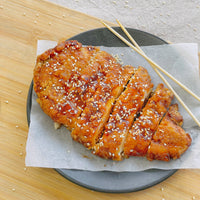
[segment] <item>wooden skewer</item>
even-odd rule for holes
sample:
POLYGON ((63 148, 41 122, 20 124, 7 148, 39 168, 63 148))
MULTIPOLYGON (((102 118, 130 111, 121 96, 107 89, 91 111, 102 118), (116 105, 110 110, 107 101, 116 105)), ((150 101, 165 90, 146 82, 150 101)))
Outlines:
POLYGON ((142 50, 141 52, 141 48, 137 45, 137 47, 135 44, 135 42, 128 32, 121 24, 118 20, 117 21, 122 29, 128 37, 130 40, 136 47, 134 47, 130 42, 129 42, 113 29, 108 25, 102 21, 101 21, 104 25, 105 26, 118 37, 125 43, 146 59, 147 61, 155 67, 157 68, 167 76, 170 78, 180 86, 187 92, 199 101, 200 101, 200 97, 198 96, 194 93, 188 88, 179 81, 176 79, 170 74, 161 67, 148 57, 146 55, 142 50))
MULTIPOLYGON (((127 36, 131 38, 128 38, 131 40, 136 47, 135 47, 123 37, 119 34, 113 29, 108 25, 102 21, 103 24, 113 33, 125 43, 134 50, 145 58, 148 58, 136 42, 130 35, 124 27, 120 24, 120 28, 121 26, 122 30, 126 30, 125 33, 127 32, 128 33, 127 36)), ((193 119, 197 124, 200 128, 200 123, 196 117, 193 114, 190 110, 185 104, 179 96, 174 90, 171 86, 158 70, 156 68, 152 61, 150 63, 149 59, 147 59, 153 68, 159 76, 168 87, 173 93, 178 100, 188 113, 193 119)))

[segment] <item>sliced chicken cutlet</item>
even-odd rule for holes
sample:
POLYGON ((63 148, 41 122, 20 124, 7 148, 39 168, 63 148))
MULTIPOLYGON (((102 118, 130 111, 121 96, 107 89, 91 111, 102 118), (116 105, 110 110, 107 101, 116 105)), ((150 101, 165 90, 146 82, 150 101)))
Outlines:
POLYGON ((182 117, 178 111, 178 106, 179 105, 175 104, 169 108, 169 110, 165 116, 162 120, 155 134, 154 135, 150 145, 149 146, 147 154, 147 159, 150 160, 155 160, 170 161, 170 159, 176 159, 178 158, 187 150, 191 143, 191 138, 189 134, 184 131, 181 127, 183 121, 182 117))
POLYGON ((139 117, 137 118, 129 132, 124 146, 124 153, 125 157, 134 156, 145 156, 147 152, 148 148, 149 145, 155 132, 156 131, 160 121, 170 105, 173 95, 171 91, 166 88, 165 88, 163 84, 159 84, 151 98, 150 97, 146 105, 142 111, 139 117))
POLYGON ((93 153, 103 158, 117 160, 121 160, 122 156, 121 154, 123 150, 124 143, 129 129, 133 122, 133 121, 137 114, 142 108, 145 101, 149 96, 150 92, 152 91, 153 85, 151 82, 151 79, 146 69, 140 66, 132 78, 130 80, 125 90, 119 97, 114 105, 113 112, 110 116, 108 123, 106 124, 104 132, 97 145, 95 145, 93 153))
POLYGON ((159 126, 160 121, 170 104, 173 97, 172 93, 161 84, 157 88, 153 95, 148 101, 136 121, 133 123, 138 113, 142 108, 145 100, 153 87, 148 74, 144 68, 139 67, 137 71, 131 66, 122 67, 114 57, 96 47, 88 46, 83 48, 82 44, 76 41, 69 40, 61 43, 55 47, 38 56, 36 66, 34 70, 34 89, 38 97, 37 100, 44 112, 52 118, 56 122, 64 125, 73 131, 71 134, 73 139, 83 144, 89 149, 94 149, 94 154, 104 158, 116 160, 121 160, 123 156, 127 157, 132 156, 146 156, 150 160, 167 160, 179 158, 181 154, 185 152, 191 143, 191 138, 181 127, 182 117, 178 111, 177 105, 172 105, 159 126), (127 87, 124 91, 125 84, 127 87))
POLYGON ((72 138, 85 146, 89 149, 92 149, 96 143, 97 143, 105 125, 108 119, 114 103, 116 99, 120 95, 128 81, 133 74, 135 70, 133 67, 129 66, 122 67, 122 65, 111 62, 107 62, 106 63, 104 59, 102 62, 104 67, 106 67, 105 71, 105 77, 100 83, 95 93, 92 98, 91 98, 86 102, 86 106, 81 115, 78 119, 75 127, 71 134, 72 138))

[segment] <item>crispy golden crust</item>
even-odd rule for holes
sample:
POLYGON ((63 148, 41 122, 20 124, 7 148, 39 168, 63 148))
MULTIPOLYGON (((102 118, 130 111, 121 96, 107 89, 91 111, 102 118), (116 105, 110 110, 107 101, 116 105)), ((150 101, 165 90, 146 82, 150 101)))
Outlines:
POLYGON ((120 95, 126 84, 133 73, 134 72, 133 67, 131 69, 129 66, 125 67, 121 67, 119 64, 111 63, 108 65, 106 65, 106 73, 105 77, 101 82, 98 87, 96 92, 92 98, 88 100, 85 108, 81 115, 78 119, 75 127, 71 134, 72 138, 77 141, 81 143, 89 149, 92 149, 98 141, 104 127, 109 117, 112 108, 116 98, 120 95))
POLYGON ((146 154, 153 135, 157 129, 159 123, 163 116, 166 112, 170 104, 173 97, 173 93, 166 88, 165 89, 163 84, 159 84, 156 89, 153 95, 148 101, 142 112, 139 117, 140 118, 137 118, 129 132, 124 147, 124 153, 126 157, 133 156, 145 156, 146 154))
MULTIPOLYGON (((99 48, 93 47, 82 47, 82 45, 76 41, 66 41, 59 44, 54 48, 47 51, 39 56, 38 55, 36 66, 34 70, 34 89, 38 96, 38 102, 45 113, 51 117, 54 121, 65 125, 70 128, 73 128, 77 117, 80 115, 85 105, 85 101, 84 98, 87 92, 87 96, 92 96, 92 91, 88 90, 89 85, 96 77, 99 71, 92 65, 94 57, 99 50, 99 48), (87 73, 91 71, 94 73, 87 73), (87 67, 87 71, 85 70, 87 67)), ((95 87, 95 84, 92 86, 95 87)))
POLYGON ((155 134, 154 135, 150 145, 148 149, 147 155, 147 159, 150 160, 155 160, 170 161, 170 159, 176 159, 178 158, 187 150, 191 143, 191 139, 190 135, 183 130, 180 126, 180 120, 182 123, 182 118, 179 112, 178 111, 178 106, 179 105, 175 104, 169 108, 169 110, 161 122, 155 134))
POLYGON ((130 81, 127 86, 125 90, 120 96, 117 100, 114 107, 113 112, 110 116, 109 120, 105 127, 105 130, 102 137, 100 139, 99 144, 95 145, 93 153, 99 156, 108 159, 119 160, 123 159, 121 154, 123 150, 123 146, 129 129, 136 115, 141 109, 145 100, 149 95, 154 85, 151 83, 151 79, 146 69, 139 67, 130 81))

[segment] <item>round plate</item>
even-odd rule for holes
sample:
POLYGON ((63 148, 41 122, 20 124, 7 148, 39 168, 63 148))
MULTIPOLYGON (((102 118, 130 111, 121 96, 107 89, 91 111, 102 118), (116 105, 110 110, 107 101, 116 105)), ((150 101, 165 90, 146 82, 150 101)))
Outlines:
MULTIPOLYGON (((103 171, 95 172, 80 170, 56 169, 55 170, 69 180, 77 184, 92 190, 104 192, 116 193, 120 193, 131 192, 140 190, 145 189, 161 182, 177 171, 175 170, 163 170, 155 169, 147 170, 139 172, 117 172, 103 171)), ((85 45, 101 46, 116 47, 125 47, 126 45, 114 35, 106 28, 100 28, 81 33, 69 39, 77 40, 85 45)), ((166 44, 167 42, 151 34, 135 29, 127 28, 128 32, 131 34, 138 44, 142 46, 157 45, 166 44)), ((30 122, 30 114, 32 102, 31 103, 32 96, 33 84, 32 82, 28 93, 27 108, 27 115, 28 125, 30 122)), ((118 27, 113 28, 126 38, 127 38, 123 31, 118 27)))

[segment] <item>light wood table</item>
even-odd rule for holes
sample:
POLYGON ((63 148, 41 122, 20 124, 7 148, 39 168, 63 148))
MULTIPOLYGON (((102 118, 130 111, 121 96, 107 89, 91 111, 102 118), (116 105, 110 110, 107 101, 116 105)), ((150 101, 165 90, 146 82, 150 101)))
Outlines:
POLYGON ((66 39, 84 31, 102 26, 98 19, 81 13, 64 8, 42 0, 8 0, 0 0, 0 96, 0 176, 0 200, 16 200, 21 199, 25 200, 34 199, 38 200, 77 199, 85 199, 89 200, 100 199, 143 199, 141 200, 150 199, 158 200, 165 199, 179 199, 183 200, 200 199, 200 170, 179 170, 172 176, 163 182, 155 186, 145 190, 137 192, 122 194, 109 194, 92 191, 77 185, 69 181, 60 175, 53 169, 35 168, 29 168, 25 167, 25 149, 28 130, 26 115, 26 102, 28 90, 32 79, 32 73, 34 66, 36 55, 36 44, 38 39, 59 40, 66 39))

